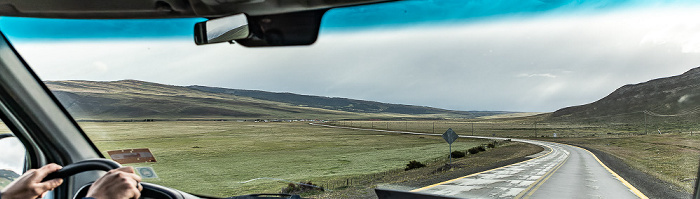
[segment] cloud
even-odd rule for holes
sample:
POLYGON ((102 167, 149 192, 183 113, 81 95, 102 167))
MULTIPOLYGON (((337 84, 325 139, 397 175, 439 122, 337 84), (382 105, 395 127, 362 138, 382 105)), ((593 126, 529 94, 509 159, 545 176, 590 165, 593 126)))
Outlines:
POLYGON ((538 74, 530 73, 520 73, 522 74, 519 74, 515 77, 542 77, 551 78, 555 78, 558 76, 548 73, 542 73, 538 74))
POLYGON ((95 61, 94 63, 93 61, 94 69, 95 71, 105 73, 103 72, 107 72, 109 70, 109 66, 106 64, 100 61, 95 61))
POLYGON ((8 169, 14 171, 15 173, 22 174, 23 172, 23 167, 25 152, 23 145, 15 138, 5 138, 0 140, 0 145, 3 151, 0 155, 0 169, 8 169))
POLYGON ((469 23, 456 23, 352 32, 322 32, 317 43, 311 46, 270 48, 246 48, 238 45, 220 44, 196 47, 190 39, 93 41, 79 42, 17 42, 16 47, 41 78, 49 80, 79 79, 94 80, 137 79, 177 85, 203 85, 353 98, 394 103, 421 105, 460 110, 554 111, 559 108, 588 103, 601 98, 623 85, 682 73, 700 64, 698 53, 684 50, 684 42, 647 42, 655 38, 671 38, 675 41, 693 40, 694 34, 686 34, 690 29, 657 31, 671 23, 684 23, 687 28, 700 25, 697 7, 654 10, 639 9, 583 15, 579 13, 522 17, 469 23), (106 73, 96 70, 95 65, 109 66, 106 73), (655 20, 661 16, 667 20, 655 20))

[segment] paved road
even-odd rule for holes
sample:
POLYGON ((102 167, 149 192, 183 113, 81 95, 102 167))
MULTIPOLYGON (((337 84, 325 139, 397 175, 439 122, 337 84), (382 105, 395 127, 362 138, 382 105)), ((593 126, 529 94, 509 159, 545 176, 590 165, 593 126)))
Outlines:
MULTIPOLYGON (((633 198, 648 198, 635 188, 605 166, 591 153, 584 149, 568 145, 548 142, 519 139, 513 139, 513 141, 525 142, 542 146, 545 150, 540 153, 533 155, 533 159, 462 177, 417 189, 412 191, 465 198, 614 198, 618 199, 633 198)), ((318 124, 313 124, 328 127, 362 130, 368 130, 395 133, 423 135, 440 135, 421 133, 340 127, 318 124)), ((459 137, 494 139, 505 139, 503 138, 472 136, 461 136, 459 137)))
POLYGON ((539 145, 548 149, 546 153, 527 161, 448 181, 414 190, 420 192, 467 198, 593 198, 614 198, 618 199, 631 198, 646 198, 646 197, 599 162, 597 158, 587 151, 577 147, 556 143, 516 139, 513 141, 520 141, 539 145))

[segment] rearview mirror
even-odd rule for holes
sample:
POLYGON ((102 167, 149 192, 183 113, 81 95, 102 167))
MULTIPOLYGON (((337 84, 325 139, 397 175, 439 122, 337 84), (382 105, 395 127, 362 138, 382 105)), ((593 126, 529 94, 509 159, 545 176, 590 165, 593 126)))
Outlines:
POLYGON ((248 21, 248 17, 244 13, 210 20, 209 20, 195 24, 195 43, 198 45, 227 42, 240 39, 245 39, 250 37, 250 33, 248 21))
POLYGON ((314 10, 267 15, 250 16, 245 14, 239 14, 231 16, 209 20, 195 24, 195 43, 199 45, 224 42, 232 42, 234 41, 243 46, 250 47, 285 46, 312 45, 317 39, 322 18, 327 9, 314 10))

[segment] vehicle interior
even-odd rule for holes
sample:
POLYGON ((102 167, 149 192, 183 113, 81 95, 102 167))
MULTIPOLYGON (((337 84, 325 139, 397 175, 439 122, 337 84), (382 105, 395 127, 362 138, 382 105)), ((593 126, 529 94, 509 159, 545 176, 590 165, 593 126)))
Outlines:
MULTIPOLYGON (((1 0, 0 5, 0 16, 26 18, 77 19, 149 19, 198 18, 196 25, 185 31, 194 33, 191 43, 199 46, 217 43, 225 43, 263 50, 296 46, 312 45, 317 41, 324 14, 331 9, 338 8, 390 2, 386 0, 253 0, 228 1, 208 0, 129 0, 90 2, 79 0, 47 1, 38 0, 1 0)), ((63 105, 15 48, 7 37, 3 35, 0 46, 0 116, 6 127, 12 134, 0 134, 0 141, 17 139, 26 151, 21 167, 25 170, 38 168, 49 163, 56 163, 65 167, 61 170, 44 179, 65 178, 63 185, 51 192, 46 198, 84 198, 91 183, 108 171, 120 167, 119 163, 107 158, 63 105)), ((174 199, 197 198, 221 198, 182 191, 150 182, 143 182, 142 198, 163 198, 174 199)), ((447 196, 378 188, 375 193, 381 198, 452 198, 447 196)), ((302 198, 298 195, 288 194, 251 193, 227 198, 302 198)), ((693 198, 700 198, 697 179, 693 198)), ((186 182, 195 184, 200 182, 186 182)))

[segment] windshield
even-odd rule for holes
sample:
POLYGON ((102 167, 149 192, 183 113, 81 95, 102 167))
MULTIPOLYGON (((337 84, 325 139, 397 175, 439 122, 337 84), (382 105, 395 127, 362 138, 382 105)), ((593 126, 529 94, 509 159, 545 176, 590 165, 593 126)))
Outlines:
MULTIPOLYGON (((321 198, 374 198, 374 187, 450 195, 453 191, 430 191, 430 187, 448 186, 440 182, 528 160, 561 150, 568 156, 578 149, 545 143, 564 143, 585 148, 603 159, 625 165, 648 178, 662 181, 681 194, 690 194, 695 182, 700 144, 698 117, 700 113, 700 39, 699 4, 695 2, 652 3, 644 1, 627 1, 623 3, 545 1, 495 4, 488 2, 435 1, 405 1, 332 9, 325 14, 317 42, 309 46, 250 48, 228 43, 198 46, 193 43, 192 26, 207 19, 111 20, 83 20, 0 18, 0 27, 9 40, 106 157, 143 170, 144 181, 192 193, 222 197, 258 193, 292 193, 321 198), (463 137, 454 140, 441 136, 450 130, 463 137), (137 153, 141 159, 128 157, 137 153)), ((525 190, 539 193, 529 183, 537 183, 541 174, 502 196, 513 197, 525 190)), ((550 168, 571 160, 562 155, 550 168)))

